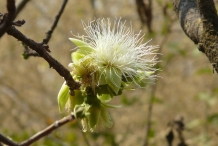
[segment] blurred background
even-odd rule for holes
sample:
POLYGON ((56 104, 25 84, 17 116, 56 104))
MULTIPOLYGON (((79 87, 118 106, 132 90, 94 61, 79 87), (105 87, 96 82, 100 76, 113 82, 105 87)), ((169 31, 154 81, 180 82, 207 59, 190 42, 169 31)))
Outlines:
MULTIPOLYGON (((51 55, 66 67, 71 61, 70 54, 75 46, 67 39, 75 34, 85 35, 81 24, 81 20, 87 22, 96 18, 110 18, 112 22, 116 18, 121 18, 126 22, 127 26, 132 26, 136 33, 142 30, 145 42, 152 38, 151 45, 160 45, 161 61, 159 65, 161 71, 157 74, 162 77, 157 80, 155 85, 150 85, 145 88, 132 91, 127 91, 121 96, 115 97, 112 104, 122 105, 122 108, 114 109, 110 110, 114 124, 111 129, 100 128, 98 132, 90 133, 83 133, 81 129, 76 122, 69 123, 58 129, 48 136, 36 142, 33 146, 43 145, 50 146, 84 146, 88 145, 93 146, 140 146, 144 145, 155 146, 161 146, 168 145, 166 138, 170 131, 174 132, 173 146, 178 144, 181 140, 175 127, 175 118, 183 124, 182 129, 182 135, 186 143, 190 146, 218 146, 218 110, 217 101, 218 89, 217 74, 213 72, 212 67, 204 54, 198 51, 197 47, 184 33, 181 28, 177 17, 173 9, 171 1, 167 0, 143 0, 147 9, 143 11, 143 6, 139 0, 69 0, 49 43, 51 55), (148 121, 150 121, 149 131, 146 129, 148 121)), ((5 34, 0 40, 0 132, 19 142, 25 140, 37 132, 43 129, 57 120, 67 115, 67 113, 59 113, 57 102, 57 94, 64 80, 55 70, 50 68, 47 62, 41 58, 37 57, 31 57, 27 60, 23 59, 22 55, 24 48, 21 43, 12 37, 5 34)), ((18 28, 23 34, 37 42, 42 42, 51 26, 63 2, 59 0, 30 0, 22 11, 17 16, 16 20, 24 19, 26 22, 22 27, 18 28)), ((0 7, 0 13, 6 12, 6 1, 1 0, 0 7)), ((18 6, 21 0, 17 0, 16 3, 18 6)))

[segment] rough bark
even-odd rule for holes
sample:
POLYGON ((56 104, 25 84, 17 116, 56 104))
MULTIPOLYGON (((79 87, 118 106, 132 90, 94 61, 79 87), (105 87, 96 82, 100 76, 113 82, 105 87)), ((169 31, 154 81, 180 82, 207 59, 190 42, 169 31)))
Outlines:
POLYGON ((198 46, 199 50, 203 52, 206 55, 213 66, 217 73, 218 71, 218 21, 217 12, 215 8, 215 5, 213 0, 171 0, 173 1, 174 9, 178 16, 180 21, 181 26, 186 35, 196 44, 198 44, 198 46))

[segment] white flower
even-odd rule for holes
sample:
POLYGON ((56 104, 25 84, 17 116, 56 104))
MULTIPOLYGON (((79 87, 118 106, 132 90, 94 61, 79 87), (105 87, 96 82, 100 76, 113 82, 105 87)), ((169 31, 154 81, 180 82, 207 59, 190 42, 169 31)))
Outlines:
POLYGON ((147 43, 142 43, 144 35, 135 34, 131 27, 126 27, 124 22, 121 21, 121 19, 117 20, 116 19, 112 25, 109 19, 97 19, 86 24, 83 22, 84 29, 87 35, 88 36, 76 36, 82 40, 71 38, 69 39, 77 46, 77 50, 71 54, 73 62, 69 65, 73 70, 71 73, 74 79, 79 82, 81 85, 79 90, 74 90, 75 94, 71 97, 68 86, 64 83, 59 91, 58 98, 59 110, 61 111, 65 108, 69 110, 73 110, 76 115, 76 118, 80 120, 84 131, 91 130, 89 131, 94 131, 102 124, 107 127, 111 127, 113 123, 112 122, 107 108, 118 108, 119 106, 110 105, 109 102, 114 96, 122 94, 122 90, 131 83, 135 83, 139 87, 141 83, 151 81, 156 78, 155 72, 157 69, 153 66, 158 62, 156 56, 157 46, 147 45, 147 43), (82 114, 77 114, 79 109, 83 109, 82 114))
MULTIPOLYGON (((126 27, 125 22, 121 22, 121 19, 115 20, 113 24, 111 24, 110 19, 98 19, 85 24, 83 21, 83 26, 87 36, 77 36, 82 39, 82 41, 72 38, 69 39, 78 46, 78 50, 73 55, 73 59, 74 63, 69 65, 75 69, 79 66, 86 70, 91 75, 90 80, 94 86, 99 85, 105 84, 109 84, 113 90, 117 93, 119 90, 122 82, 126 82, 129 83, 133 82, 139 86, 140 82, 147 82, 152 80, 157 76, 152 75, 157 69, 153 67, 157 62, 156 53, 158 46, 147 45, 148 42, 142 43, 144 36, 139 34, 135 34, 131 27, 126 27)), ((83 78, 83 82, 88 80, 83 78)))

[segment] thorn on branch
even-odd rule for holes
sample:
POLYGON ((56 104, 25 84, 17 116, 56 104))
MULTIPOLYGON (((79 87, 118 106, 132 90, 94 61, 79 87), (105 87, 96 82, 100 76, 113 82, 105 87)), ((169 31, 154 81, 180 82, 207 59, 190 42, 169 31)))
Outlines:
POLYGON ((42 44, 43 48, 48 52, 51 52, 48 45, 46 44, 42 44))
POLYGON ((24 23, 25 25, 25 20, 18 20, 14 22, 12 22, 12 25, 18 26, 19 27, 23 25, 24 23))

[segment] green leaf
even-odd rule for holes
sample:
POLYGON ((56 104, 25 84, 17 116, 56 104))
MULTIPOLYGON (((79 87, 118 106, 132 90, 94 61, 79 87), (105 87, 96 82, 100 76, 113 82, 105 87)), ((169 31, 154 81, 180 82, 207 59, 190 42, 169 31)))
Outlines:
POLYGON ((155 131, 153 129, 149 129, 148 133, 148 137, 151 138, 153 138, 155 135, 155 131))
POLYGON ((193 120, 186 125, 187 129, 192 129, 198 126, 201 126, 203 122, 201 122, 203 121, 199 119, 195 119, 193 120))
POLYGON ((211 74, 213 72, 211 68, 207 67, 203 68, 202 68, 197 71, 196 74, 200 75, 207 74, 211 74))
POLYGON ((209 115, 207 118, 207 122, 210 124, 218 125, 218 113, 216 113, 209 115))
POLYGON ((58 94, 58 101, 59 111, 62 112, 63 108, 64 108, 67 101, 70 96, 69 92, 69 88, 66 84, 66 82, 64 82, 58 94))
POLYGON ((121 82, 122 82, 121 78, 122 80, 121 72, 116 69, 108 67, 107 69, 106 67, 106 74, 105 78, 107 83, 112 89, 117 95, 121 87, 121 82))
POLYGON ((138 98, 137 97, 129 98, 125 96, 122 96, 121 100, 124 105, 130 106, 137 102, 138 98))

